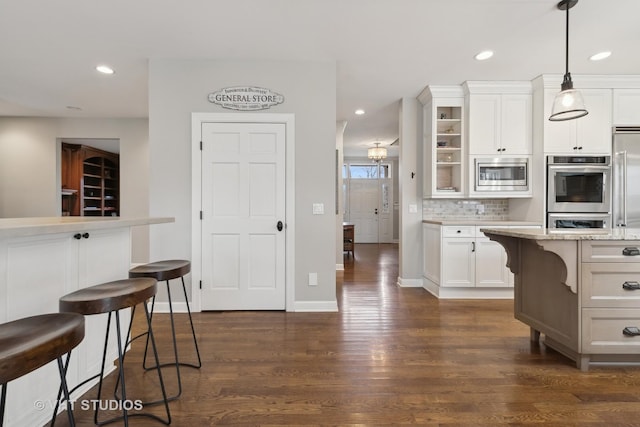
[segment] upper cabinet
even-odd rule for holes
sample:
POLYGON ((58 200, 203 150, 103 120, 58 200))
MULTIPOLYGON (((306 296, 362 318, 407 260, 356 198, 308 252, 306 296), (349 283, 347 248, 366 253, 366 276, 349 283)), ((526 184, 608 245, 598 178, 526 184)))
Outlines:
POLYGON ((429 86, 417 97, 423 105, 424 188, 424 198, 458 198, 464 195, 464 189, 466 161, 464 138, 464 98, 462 88, 458 86, 429 86))
POLYGON ((640 125, 640 89, 613 89, 613 125, 618 126, 636 126, 640 125))
POLYGON ((553 100, 560 89, 544 89, 544 152, 548 154, 610 154, 611 148, 612 108, 612 89, 579 89, 583 96, 586 108, 588 112, 586 116, 573 120, 558 122, 549 121, 553 100))
POLYGON ((471 156, 478 155, 487 155, 508 157, 532 155, 532 99, 531 82, 465 82, 463 86, 465 94, 465 109, 467 120, 468 151, 471 156))

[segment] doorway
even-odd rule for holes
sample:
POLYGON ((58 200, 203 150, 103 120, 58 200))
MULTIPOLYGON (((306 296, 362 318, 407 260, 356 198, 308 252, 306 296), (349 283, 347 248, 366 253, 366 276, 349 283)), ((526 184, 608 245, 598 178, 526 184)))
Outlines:
POLYGON ((354 224, 355 232, 355 242, 362 243, 389 243, 393 242, 394 231, 393 172, 391 163, 384 162, 374 163, 367 163, 356 161, 346 161, 343 170, 343 175, 345 195, 345 214, 344 221, 354 224))
POLYGON ((194 281, 200 282, 200 292, 194 292, 194 305, 201 310, 274 310, 293 309, 294 236, 293 147, 294 130, 293 116, 285 114, 221 114, 193 113, 193 195, 193 209, 197 216, 193 223, 192 273, 194 281))

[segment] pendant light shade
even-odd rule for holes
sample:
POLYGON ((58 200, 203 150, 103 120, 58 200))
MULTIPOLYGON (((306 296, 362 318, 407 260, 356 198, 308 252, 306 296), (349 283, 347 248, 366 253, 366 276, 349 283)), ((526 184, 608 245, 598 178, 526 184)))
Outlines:
POLYGON ((573 88, 573 84, 569 70, 568 64, 569 58, 569 9, 577 4, 578 0, 561 0, 557 6, 559 10, 566 10, 566 55, 565 57, 566 69, 561 87, 561 91, 556 96, 553 103, 552 112, 549 118, 550 121, 563 121, 575 119, 585 116, 588 112, 585 107, 583 98, 580 92, 573 88))
POLYGON ((376 162, 379 162, 387 157, 387 149, 384 147, 379 147, 380 143, 375 143, 376 147, 369 148, 368 151, 368 158, 371 159, 376 162))

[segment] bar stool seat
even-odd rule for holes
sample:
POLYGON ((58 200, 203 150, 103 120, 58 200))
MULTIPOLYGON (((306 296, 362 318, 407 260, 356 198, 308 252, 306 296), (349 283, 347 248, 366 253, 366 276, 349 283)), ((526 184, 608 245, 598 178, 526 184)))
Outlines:
MULTIPOLYGON (((176 394, 168 399, 171 400, 177 399, 181 395, 182 391, 180 372, 180 366, 186 366, 198 369, 202 366, 198 345, 184 280, 184 276, 190 272, 191 265, 189 260, 163 260, 138 266, 129 270, 129 277, 132 278, 142 277, 153 278, 159 281, 165 281, 167 290, 174 354, 174 361, 160 365, 161 367, 170 366, 175 366, 178 383, 178 390, 176 394), (171 298, 170 280, 181 278, 182 287, 188 314, 192 338, 197 358, 197 363, 189 363, 181 362, 178 354, 172 296, 171 298)), ((145 369, 153 369, 154 367, 146 368, 146 361, 147 347, 145 347, 145 353, 143 359, 143 365, 145 369)), ((151 307, 151 316, 153 316, 155 304, 155 295, 151 307)))
MULTIPOLYGON (((69 401, 69 392, 66 381, 66 369, 68 363, 63 365, 62 356, 67 354, 67 362, 70 357, 71 351, 83 340, 85 333, 84 317, 78 314, 70 313, 53 313, 24 318, 5 323, 0 325, 0 384, 2 384, 2 394, 0 398, 0 427, 3 423, 6 398, 7 383, 32 372, 50 362, 57 359, 64 399, 69 401)), ((72 411, 70 406, 67 411, 70 425, 75 425, 72 411)))
MULTIPOLYGON (((119 398, 123 402, 127 400, 124 372, 124 350, 127 346, 122 344, 122 339, 119 310, 130 308, 134 309, 139 304, 144 306, 147 322, 147 332, 150 339, 156 362, 158 365, 158 356, 151 324, 151 318, 146 304, 147 300, 154 297, 157 291, 157 280, 150 278, 132 278, 105 283, 81 289, 61 297, 59 301, 60 312, 72 312, 85 315, 108 313, 107 325, 101 369, 100 373, 86 380, 77 387, 99 376, 99 382, 97 400, 101 400, 104 372, 112 314, 115 314, 116 326, 116 336, 118 351, 118 382, 121 394, 119 398)), ((145 405, 163 403, 165 407, 167 419, 163 419, 152 413, 137 412, 130 415, 126 405, 122 404, 122 416, 102 421, 98 420, 99 405, 95 408, 94 417, 94 424, 101 425, 124 419, 124 425, 127 426, 129 417, 138 416, 146 416, 157 420, 165 424, 170 424, 171 417, 161 371, 158 367, 157 372, 162 394, 162 399, 152 402, 145 402, 145 405)))

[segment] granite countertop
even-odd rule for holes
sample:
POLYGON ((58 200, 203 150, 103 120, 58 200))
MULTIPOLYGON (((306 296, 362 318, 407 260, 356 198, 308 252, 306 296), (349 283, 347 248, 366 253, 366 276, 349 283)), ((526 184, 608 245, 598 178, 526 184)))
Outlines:
POLYGON ((487 227, 480 230, 486 234, 491 234, 533 240, 571 240, 575 241, 582 240, 640 240, 640 228, 634 228, 595 229, 506 229, 498 228, 494 229, 487 227))
POLYGON ((65 216, 63 217, 44 217, 22 218, 0 218, 0 238, 16 237, 68 232, 85 231, 101 229, 109 229, 143 225, 166 223, 174 222, 175 218, 165 217, 143 217, 137 218, 115 217, 81 217, 65 216))
POLYGON ((423 219, 423 223, 442 225, 454 225, 485 226, 499 225, 516 226, 528 226, 541 227, 541 222, 526 221, 504 220, 471 219, 458 219, 454 220, 442 219, 423 219))

